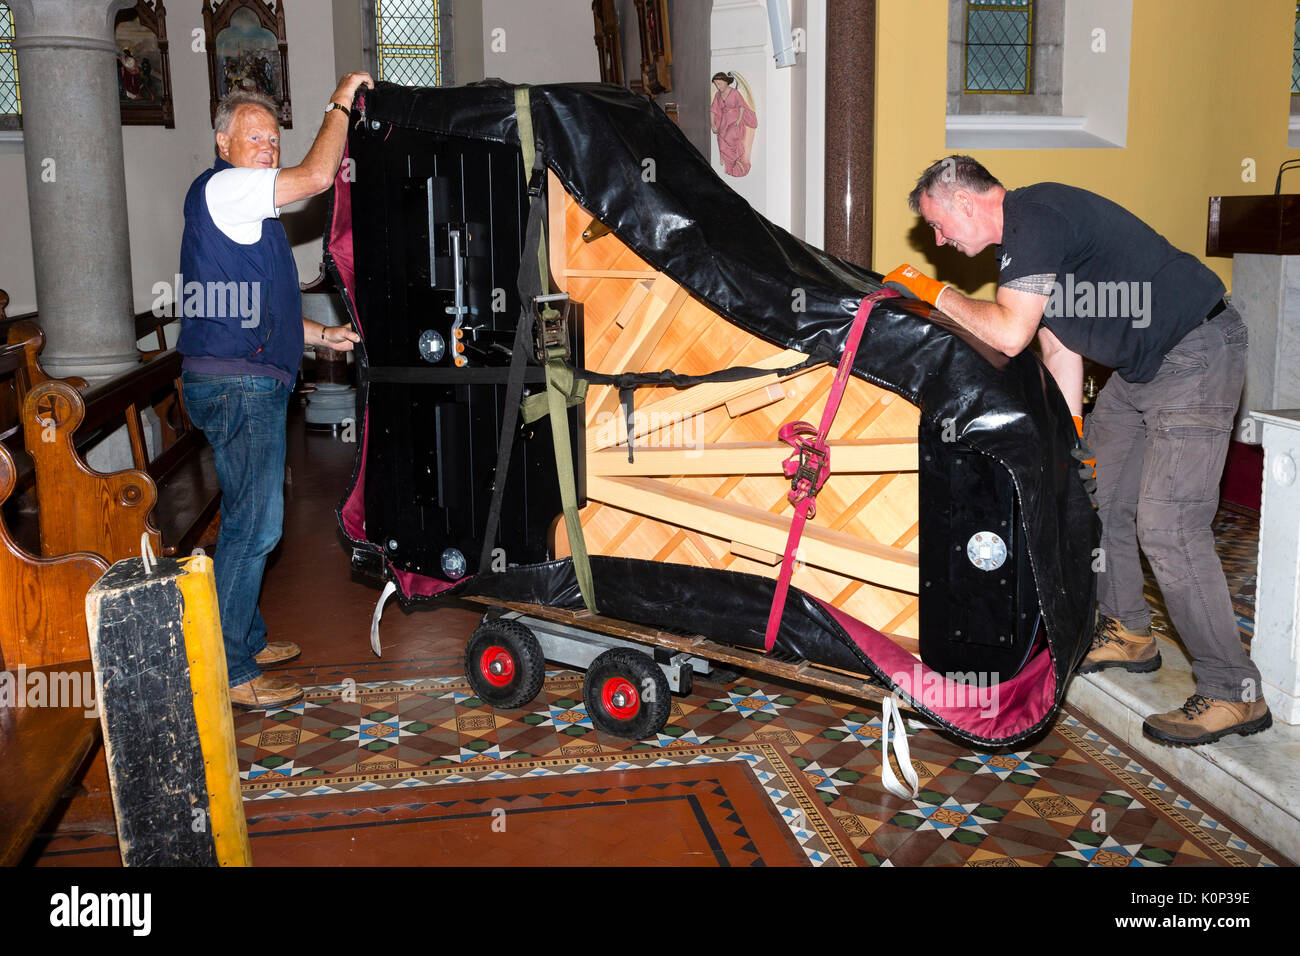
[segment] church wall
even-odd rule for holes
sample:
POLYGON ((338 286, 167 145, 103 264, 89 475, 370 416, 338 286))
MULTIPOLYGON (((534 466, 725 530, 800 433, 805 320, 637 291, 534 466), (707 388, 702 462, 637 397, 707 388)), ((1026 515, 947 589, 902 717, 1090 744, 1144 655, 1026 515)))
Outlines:
MULTIPOLYGON (((594 23, 590 0, 548 0, 545 4, 532 0, 482 0, 482 42, 484 75, 514 83, 599 82, 599 65, 594 42, 594 23)), ((466 36, 462 42, 473 42, 466 36)))
MULTIPOLYGON (((185 193, 191 181, 216 158, 210 117, 206 54, 192 48, 192 30, 203 28, 199 4, 170 4, 166 11, 176 128, 131 126, 122 128, 130 235, 134 308, 139 312, 154 305, 154 283, 171 283, 178 266, 185 193)), ((324 108, 337 83, 331 4, 288 1, 286 8, 290 90, 293 108, 294 127, 282 131, 282 164, 291 165, 301 161, 318 131, 324 108)), ((0 154, 0 207, 5 213, 0 222, 0 285, 11 294, 11 314, 37 309, 22 151, 17 144, 5 144, 0 154)), ((291 239, 301 278, 307 281, 319 273, 320 238, 324 222, 324 198, 318 198, 283 211, 282 220, 291 239)), ((361 68, 359 47, 352 67, 361 68)))
MULTIPOLYGON (((1232 260, 1204 257, 1208 197, 1217 194, 1270 194, 1279 163, 1300 153, 1286 144, 1295 3, 1290 0, 1255 0, 1232 4, 1211 0, 1142 0, 1133 6, 1126 148, 1089 149, 994 149, 968 150, 1010 188, 1041 181, 1059 181, 1100 192, 1139 215, 1180 248, 1200 257, 1230 286, 1232 260), (1253 160, 1256 181, 1243 183, 1243 162, 1253 160)), ((878 71, 876 149, 875 268, 883 272, 906 260, 980 295, 992 295, 994 270, 991 250, 971 261, 953 250, 935 251, 931 232, 916 230, 918 221, 905 200, 922 169, 952 151, 945 148, 946 73, 933 65, 945 62, 948 24, 947 0, 880 0, 878 7, 878 71)), ((1285 180, 1283 190, 1300 192, 1300 182, 1285 180)))

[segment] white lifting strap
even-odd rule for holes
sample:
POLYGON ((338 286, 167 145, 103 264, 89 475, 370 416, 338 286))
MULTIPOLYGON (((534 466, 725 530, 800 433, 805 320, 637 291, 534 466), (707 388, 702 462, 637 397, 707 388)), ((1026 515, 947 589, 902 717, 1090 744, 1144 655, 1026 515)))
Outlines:
POLYGON ((153 551, 148 531, 141 534, 140 550, 144 573, 148 575, 152 573, 153 569, 157 567, 158 561, 153 551))
POLYGON ((377 657, 382 657, 379 633, 379 625, 385 603, 396 591, 396 586, 394 582, 389 580, 382 591, 373 613, 370 634, 370 642, 372 650, 377 657))
POLYGON ((882 756, 881 781, 886 790, 902 799, 915 799, 919 792, 919 778, 911 762, 905 723, 897 696, 891 696, 882 701, 882 756), (900 783, 892 768, 889 757, 892 735, 893 747, 903 778, 911 787, 910 792, 900 783))

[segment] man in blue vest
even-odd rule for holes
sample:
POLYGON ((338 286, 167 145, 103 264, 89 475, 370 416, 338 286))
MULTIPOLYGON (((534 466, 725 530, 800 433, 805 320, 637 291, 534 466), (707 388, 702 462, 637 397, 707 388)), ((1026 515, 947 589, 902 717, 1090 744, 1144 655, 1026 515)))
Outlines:
POLYGON ((904 264, 885 278, 935 306, 983 341, 1013 357, 1038 336, 1043 357, 1082 433, 1082 355, 1116 370, 1096 400, 1086 438, 1095 452, 1096 493, 1105 562, 1098 579, 1099 627, 1081 672, 1115 668, 1143 674, 1160 668, 1161 660, 1144 591, 1138 543, 1149 559, 1173 623, 1193 659, 1197 688, 1181 707, 1146 718, 1144 733, 1167 744, 1200 746, 1231 734, 1250 735, 1272 725, 1258 670, 1244 649, 1210 528, 1219 502, 1219 484, 1244 377, 1248 334, 1238 312, 1224 301, 1225 287, 1213 272, 1117 204, 1088 191, 1056 183, 1040 183, 1009 191, 970 156, 950 156, 925 170, 908 200, 933 231, 936 244, 952 246, 971 258, 995 243, 999 275, 995 301, 972 299, 904 264))
POLYGON ((177 349, 184 355, 182 381, 186 410, 211 443, 222 493, 220 534, 213 562, 233 707, 250 710, 293 704, 304 696, 299 684, 262 675, 261 668, 288 662, 301 654, 296 644, 267 641, 267 629, 257 605, 266 558, 281 537, 287 406, 305 344, 349 351, 360 338, 347 327, 327 327, 303 318, 298 274, 289 242, 278 217, 283 206, 323 193, 332 185, 346 146, 349 111, 358 88, 373 83, 366 72, 345 75, 331 98, 315 141, 299 166, 279 168, 279 131, 274 102, 259 94, 237 91, 224 99, 215 113, 216 163, 193 182, 185 199, 178 309, 183 320, 177 349))

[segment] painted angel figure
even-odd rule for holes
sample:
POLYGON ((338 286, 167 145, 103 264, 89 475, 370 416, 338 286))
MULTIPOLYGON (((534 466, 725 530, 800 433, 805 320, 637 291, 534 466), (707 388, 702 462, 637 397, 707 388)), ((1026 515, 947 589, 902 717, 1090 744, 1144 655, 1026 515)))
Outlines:
POLYGON ((712 131, 716 134, 724 172, 728 175, 739 177, 747 175, 751 168, 751 150, 758 122, 747 84, 739 74, 719 72, 711 78, 715 89, 710 108, 712 131))

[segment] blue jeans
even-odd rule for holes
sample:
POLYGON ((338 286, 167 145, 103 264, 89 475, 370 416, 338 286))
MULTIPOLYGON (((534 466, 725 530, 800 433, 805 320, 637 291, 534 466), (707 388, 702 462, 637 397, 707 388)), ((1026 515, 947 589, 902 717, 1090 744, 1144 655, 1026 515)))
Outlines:
POLYGON ((290 391, 272 377, 207 375, 185 371, 182 375, 182 394, 190 420, 204 432, 214 451, 214 461, 221 490, 220 531, 214 559, 216 587, 230 686, 238 686, 259 676, 260 671, 252 657, 267 646, 267 629, 257 605, 266 559, 279 540, 282 529, 287 407, 290 391))

